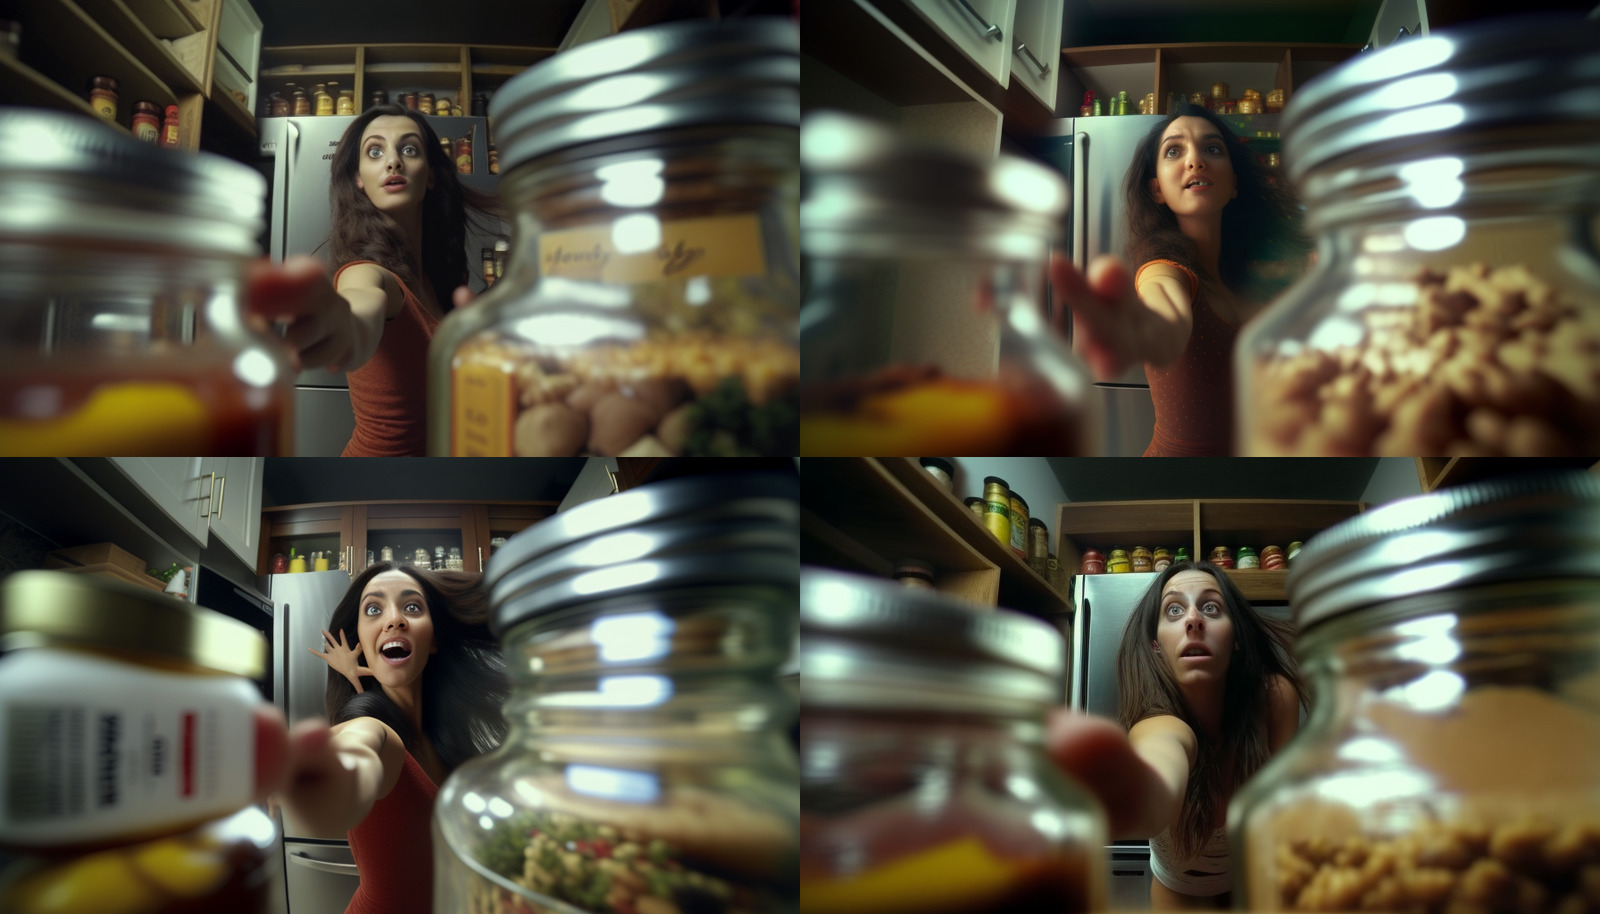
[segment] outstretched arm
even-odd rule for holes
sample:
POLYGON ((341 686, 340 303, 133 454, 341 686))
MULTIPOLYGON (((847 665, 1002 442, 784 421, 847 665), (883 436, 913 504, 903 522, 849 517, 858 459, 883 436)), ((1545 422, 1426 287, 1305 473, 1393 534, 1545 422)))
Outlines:
POLYGON ((1113 840, 1154 837, 1176 820, 1184 797, 1196 746, 1192 730, 1178 718, 1167 716, 1148 718, 1136 724, 1131 733, 1125 733, 1113 721, 1073 711, 1060 711, 1050 719, 1046 745, 1053 759, 1094 793, 1106 809, 1113 840))
POLYGON ((1146 269, 1136 290, 1128 263, 1110 254, 1099 257, 1082 273, 1058 253, 1050 261, 1050 278, 1058 301, 1063 305, 1058 320, 1064 320, 1065 311, 1072 312, 1079 348, 1099 381, 1114 379, 1130 366, 1144 364, 1164 367, 1176 360, 1187 346, 1192 327, 1192 301, 1186 276, 1176 268, 1160 264, 1146 269))
POLYGON ((404 762, 404 746, 393 729, 373 718, 359 717, 330 728, 320 721, 303 721, 290 731, 290 762, 287 782, 279 794, 280 801, 314 837, 339 838, 362 821, 376 801, 387 795, 397 781, 404 762))

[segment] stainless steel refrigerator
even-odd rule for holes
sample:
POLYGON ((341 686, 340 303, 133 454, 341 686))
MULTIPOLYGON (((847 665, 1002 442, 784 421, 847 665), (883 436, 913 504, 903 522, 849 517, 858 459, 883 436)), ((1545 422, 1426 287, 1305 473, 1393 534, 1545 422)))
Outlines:
MULTIPOLYGON (((344 570, 268 576, 268 594, 274 607, 274 681, 280 684, 273 698, 291 724, 310 717, 326 719, 324 703, 328 668, 323 660, 309 652, 308 648, 319 648, 335 607, 350 585, 351 576, 344 570)), ((360 881, 347 842, 313 837, 285 810, 282 825, 289 910, 294 914, 339 914, 346 909, 360 881)))
MULTIPOLYGON (((325 243, 330 226, 330 165, 336 145, 354 116, 325 116, 258 119, 261 155, 272 158, 272 200, 269 212, 270 256, 275 263, 295 254, 315 254, 326 258, 325 243)), ((310 368, 297 376, 295 400, 296 456, 339 456, 355 426, 345 374, 310 368)), ((488 173, 488 121, 480 117, 428 117, 436 133, 451 140, 471 135, 473 154, 472 174, 459 175, 465 185, 493 196, 499 177, 488 173)), ((470 289, 479 294, 485 288, 481 273, 481 250, 494 247, 495 240, 510 237, 510 227, 502 222, 489 234, 469 230, 466 248, 470 289)))
MULTIPOLYGON (((1101 254, 1125 255, 1126 214, 1122 201, 1124 180, 1139 141, 1166 117, 1159 114, 1068 118, 1051 121, 1044 134, 1024 144, 1027 151, 1059 171, 1070 184, 1070 211, 1066 228, 1068 256, 1080 270, 1101 254)), ((1106 456, 1140 456, 1151 441, 1155 422, 1153 403, 1143 366, 1138 364, 1113 381, 1093 385, 1105 424, 1104 443, 1106 456)))

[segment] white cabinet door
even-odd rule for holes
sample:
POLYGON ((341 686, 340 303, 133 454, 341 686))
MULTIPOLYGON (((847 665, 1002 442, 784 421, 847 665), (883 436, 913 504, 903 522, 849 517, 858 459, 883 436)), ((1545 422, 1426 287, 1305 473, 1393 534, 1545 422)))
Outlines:
POLYGON ((211 535, 219 540, 249 568, 255 569, 259 544, 264 463, 265 458, 255 457, 212 458, 208 472, 214 469, 216 476, 216 493, 209 517, 211 535))
POLYGON ((1012 34, 1006 43, 1012 52, 1011 76, 1054 114, 1057 102, 1058 73, 1061 62, 1060 57, 1063 4, 1058 0, 1016 0, 1016 12, 1012 34))
POLYGON ((124 474, 192 539, 203 548, 208 540, 208 522, 213 488, 209 468, 202 472, 202 465, 209 462, 205 457, 114 457, 109 461, 124 474))
POLYGON ((1016 0, 911 0, 912 7, 966 56, 1001 86, 1008 85, 1009 67, 1015 42, 1011 42, 1009 31, 1012 22, 1016 0))

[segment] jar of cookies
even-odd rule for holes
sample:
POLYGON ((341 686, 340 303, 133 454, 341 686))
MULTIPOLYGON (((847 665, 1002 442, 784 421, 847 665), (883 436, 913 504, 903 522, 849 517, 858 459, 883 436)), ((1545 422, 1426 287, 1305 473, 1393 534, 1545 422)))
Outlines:
POLYGON ((1059 240, 1067 205, 1067 186, 1057 173, 1022 157, 972 157, 951 147, 911 142, 882 124, 829 111, 809 115, 802 129, 801 156, 808 186, 800 217, 807 283, 802 319, 801 443, 803 456, 942 453, 985 455, 1097 453, 1099 429, 1088 371, 1042 317, 1049 246, 1059 240))
POLYGON ((854 575, 803 567, 800 578, 802 767, 801 771, 801 914, 988 914, 992 912, 1076 912, 1105 910, 1107 826, 1098 804, 1046 757, 1043 738, 1047 710, 1060 701, 1065 650, 1059 631, 1041 620, 1002 608, 976 612, 970 603, 854 575))
POLYGON ((473 307, 450 313, 435 333, 429 353, 429 451, 436 456, 792 456, 798 453, 799 274, 796 214, 798 208, 799 32, 795 23, 774 16, 722 21, 679 21, 625 32, 557 55, 504 84, 489 110, 506 166, 497 190, 516 226, 507 273, 473 307))
POLYGON ((1496 479, 1393 502, 1330 529, 1307 543, 1287 582, 1299 634, 1296 649, 1316 697, 1313 712, 1296 738, 1236 795, 1228 815, 1236 865, 1241 865, 1241 911, 1594 911, 1600 879, 1600 562, 1600 478, 1568 472, 1496 479))
POLYGON ((1600 21, 1553 15, 1516 24, 1469 25, 1360 56, 1303 88, 1284 111, 1284 161, 1307 209, 1307 228, 1318 236, 1318 263, 1240 333, 1236 355, 1240 453, 1252 455, 1555 456, 1600 452, 1600 265, 1593 242, 1600 209, 1600 160, 1590 98, 1600 89, 1600 21), (1546 73, 1571 74, 1552 85, 1546 73), (1397 96, 1391 85, 1418 87, 1397 96))

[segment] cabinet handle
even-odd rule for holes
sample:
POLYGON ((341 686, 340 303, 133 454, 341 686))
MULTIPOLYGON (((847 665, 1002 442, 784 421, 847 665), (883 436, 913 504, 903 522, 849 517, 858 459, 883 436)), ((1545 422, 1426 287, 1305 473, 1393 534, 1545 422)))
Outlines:
POLYGON ((216 474, 214 471, 209 474, 210 480, 210 485, 206 497, 207 504, 205 512, 200 515, 203 517, 213 517, 212 506, 215 503, 217 491, 216 486, 216 474))
POLYGON ((997 40, 1001 40, 1003 36, 1002 30, 996 25, 988 21, 981 15, 965 0, 957 0, 961 7, 965 9, 973 18, 977 20, 984 29, 984 36, 997 40))
POLYGON ((1026 55, 1028 58, 1038 70, 1041 77, 1046 76, 1049 72, 1049 66, 1040 62, 1036 56, 1028 49, 1025 43, 1020 43, 1015 47, 1015 52, 1026 55))

